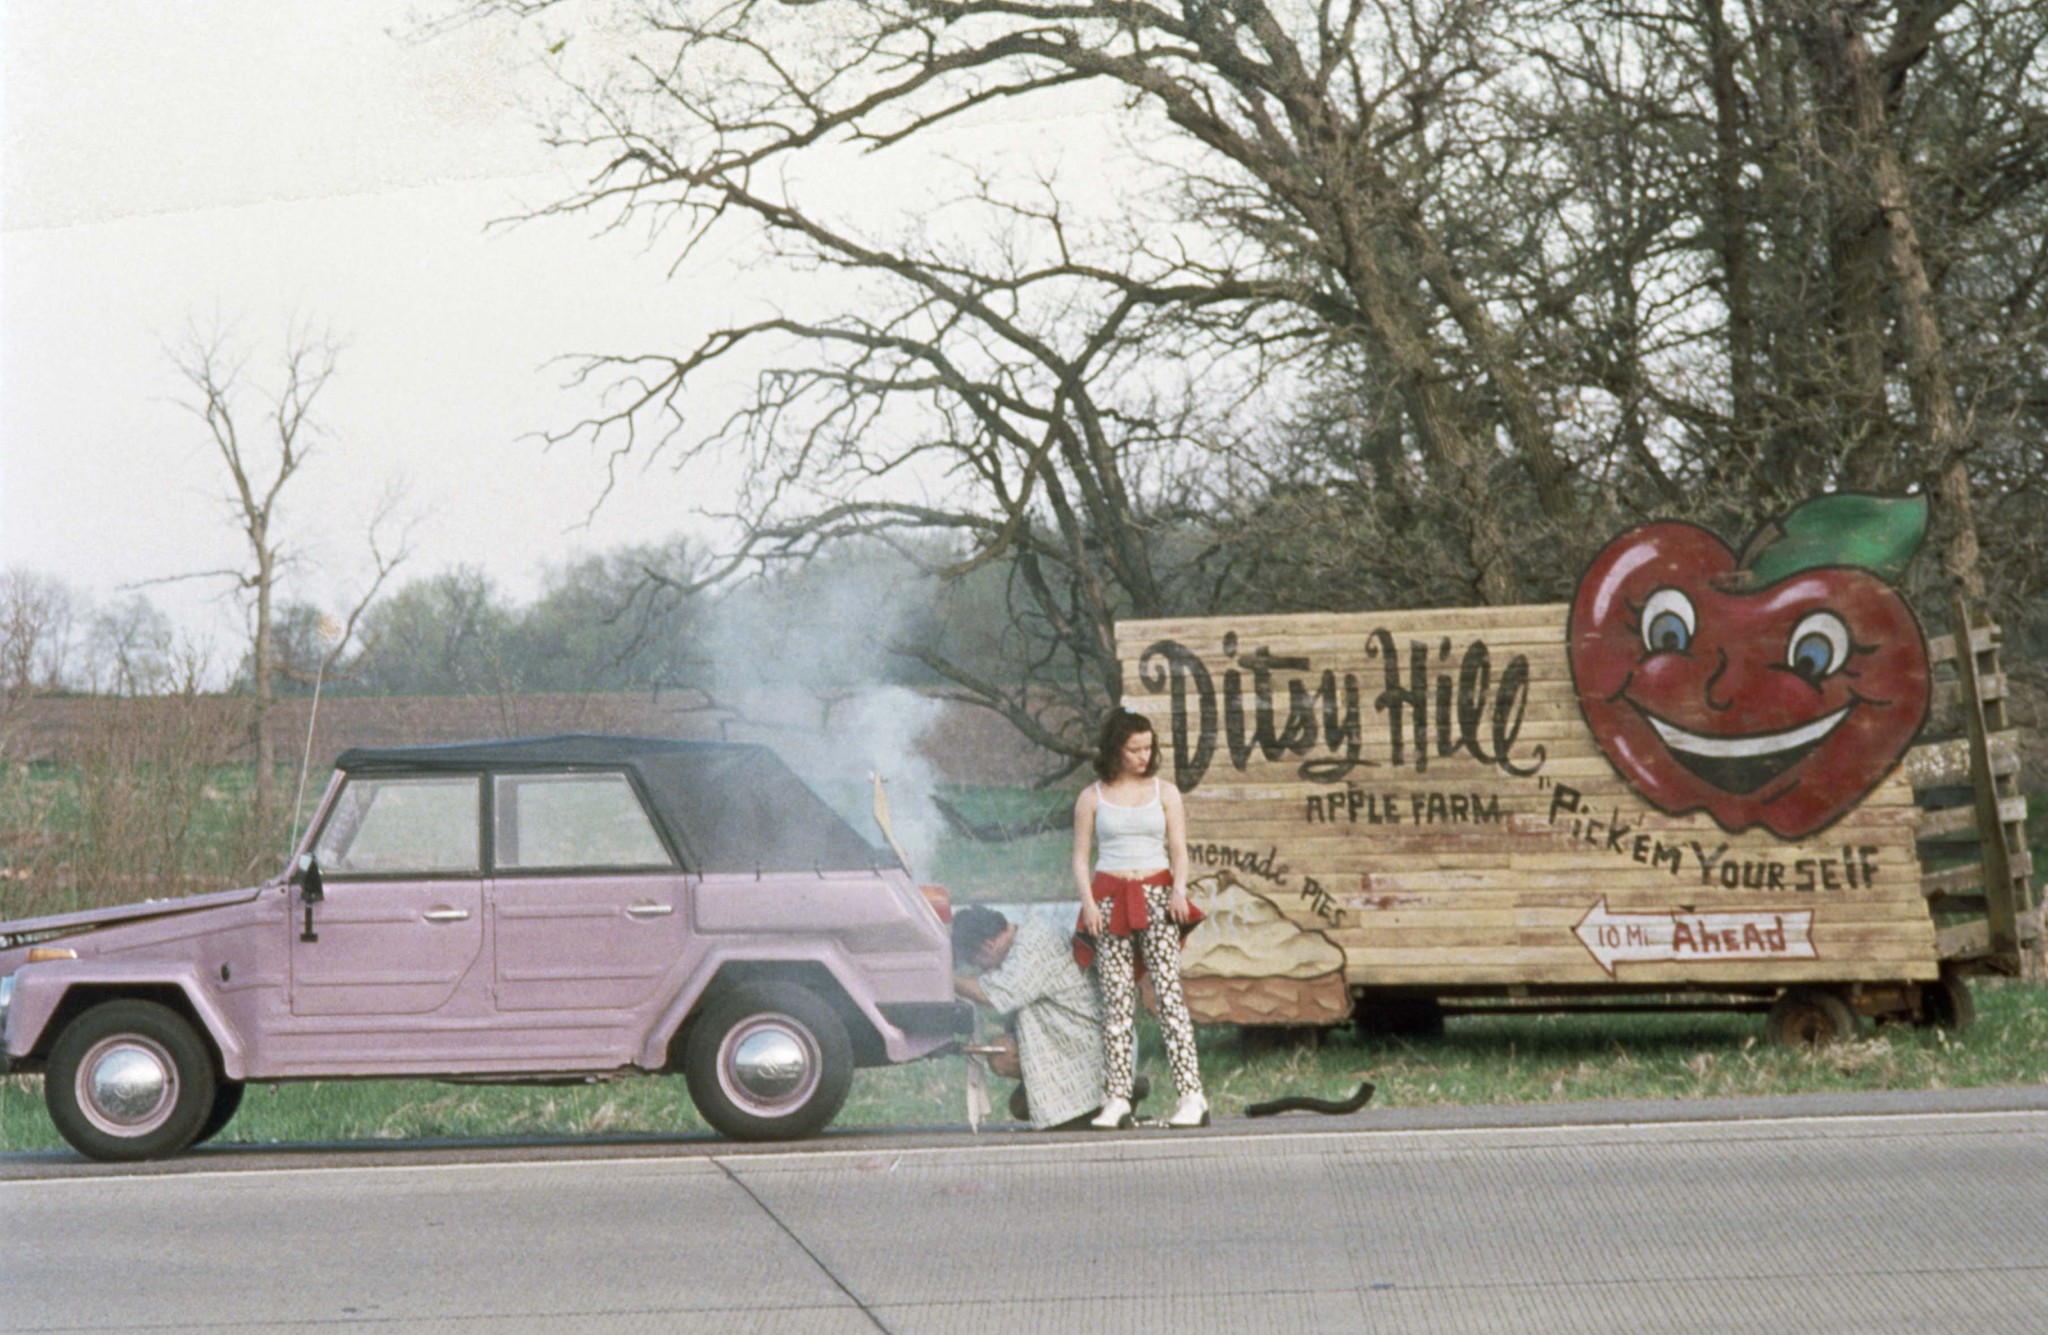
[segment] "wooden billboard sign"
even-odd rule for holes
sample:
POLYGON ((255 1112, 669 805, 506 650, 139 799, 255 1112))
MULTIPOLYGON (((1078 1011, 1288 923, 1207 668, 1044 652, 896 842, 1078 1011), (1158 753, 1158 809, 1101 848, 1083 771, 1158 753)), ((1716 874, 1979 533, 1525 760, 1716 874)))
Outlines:
POLYGON ((1257 1024, 1336 1023, 1375 988, 1424 994, 1497 989, 1769 990, 1796 984, 1918 983, 1936 978, 1940 963, 1914 842, 1919 811, 1900 759, 1926 716, 1930 686, 1924 635, 1877 562, 1738 560, 1716 537, 1690 525, 1661 523, 1622 534, 1590 567, 1573 603, 1493 608, 1131 621, 1117 627, 1125 704, 1153 720, 1168 771, 1186 794, 1193 893, 1209 918, 1188 941, 1183 970, 1199 1018, 1257 1024))

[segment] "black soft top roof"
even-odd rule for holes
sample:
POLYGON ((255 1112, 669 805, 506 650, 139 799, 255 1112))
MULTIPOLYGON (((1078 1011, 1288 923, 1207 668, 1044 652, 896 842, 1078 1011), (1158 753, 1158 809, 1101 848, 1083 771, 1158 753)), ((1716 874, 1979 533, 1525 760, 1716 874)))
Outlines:
POLYGON ((352 773, 392 770, 435 772, 595 768, 632 770, 690 870, 711 873, 812 870, 865 870, 896 863, 893 854, 870 845, 765 746, 587 734, 566 735, 424 746, 348 749, 336 759, 336 768, 352 773))

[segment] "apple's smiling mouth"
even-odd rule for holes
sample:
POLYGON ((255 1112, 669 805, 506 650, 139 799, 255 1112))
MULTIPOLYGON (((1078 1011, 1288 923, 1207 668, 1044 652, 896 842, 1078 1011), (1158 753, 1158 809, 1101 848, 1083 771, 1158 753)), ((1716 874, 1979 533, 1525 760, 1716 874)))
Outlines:
POLYGON ((1705 735, 1683 729, 1636 706, 1681 765, 1705 781, 1727 792, 1750 794, 1804 758, 1841 724, 1854 707, 1852 703, 1799 727, 1781 731, 1730 736, 1705 735))

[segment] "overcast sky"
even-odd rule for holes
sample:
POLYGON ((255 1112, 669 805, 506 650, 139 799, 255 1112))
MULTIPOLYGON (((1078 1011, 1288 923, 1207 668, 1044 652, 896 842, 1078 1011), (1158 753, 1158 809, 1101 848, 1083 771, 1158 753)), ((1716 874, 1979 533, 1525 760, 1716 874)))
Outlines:
MULTIPOLYGON (((522 104, 542 75, 494 33, 466 30, 428 42, 406 40, 409 0, 0 0, 4 127, 0 148, 0 565, 45 571, 102 601, 144 581, 239 564, 242 554, 223 502, 225 476, 200 422, 175 405, 181 386, 163 349, 191 328, 232 327, 259 382, 273 365, 291 319, 332 326, 346 346, 319 416, 333 436, 295 490, 286 526, 305 559, 290 594, 331 609, 346 602, 363 577, 362 519, 393 474, 409 477, 412 508, 429 512, 408 576, 467 562, 483 566, 515 598, 532 594, 544 563, 633 541, 660 539, 689 524, 704 478, 638 476, 582 526, 603 479, 594 455, 580 444, 544 452, 527 434, 573 420, 579 403, 561 393, 560 353, 676 344, 700 295, 661 284, 665 261, 621 239, 591 240, 595 222, 559 222, 486 232, 486 224, 561 195, 568 166, 548 156, 522 104)), ((183 625, 214 635, 230 659, 241 620, 218 583, 144 589, 183 625)))

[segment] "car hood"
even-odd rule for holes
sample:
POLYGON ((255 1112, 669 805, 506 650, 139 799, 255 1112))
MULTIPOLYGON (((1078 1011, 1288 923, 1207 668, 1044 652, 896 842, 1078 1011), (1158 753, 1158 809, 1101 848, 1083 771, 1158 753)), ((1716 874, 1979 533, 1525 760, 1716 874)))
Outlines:
POLYGON ((247 902, 259 896, 266 887, 256 886, 82 911, 0 922, 0 949, 50 939, 83 930, 179 915, 247 902))

